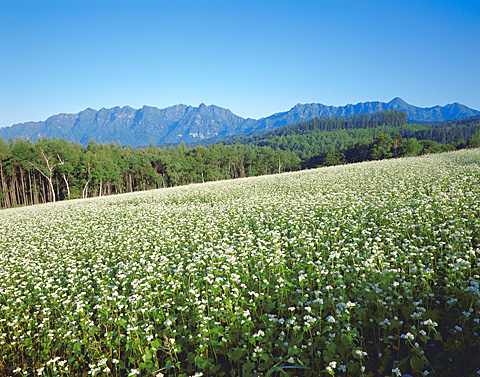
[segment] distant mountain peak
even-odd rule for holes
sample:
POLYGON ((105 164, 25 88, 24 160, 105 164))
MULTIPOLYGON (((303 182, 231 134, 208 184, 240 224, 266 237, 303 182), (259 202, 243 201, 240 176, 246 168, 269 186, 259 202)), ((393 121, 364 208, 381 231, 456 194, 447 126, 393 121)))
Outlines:
POLYGON ((429 108, 422 108, 411 105, 397 97, 386 103, 377 101, 348 104, 344 106, 327 106, 319 103, 297 104, 288 111, 277 113, 257 120, 239 117, 229 110, 218 106, 202 103, 197 107, 179 104, 161 109, 150 106, 144 106, 138 110, 127 106, 96 110, 88 108, 76 114, 60 114, 49 117, 46 121, 22 123, 0 129, 0 136, 6 140, 19 137, 27 138, 35 142, 38 138, 55 136, 86 145, 92 138, 98 142, 119 142, 123 145, 146 146, 152 141, 156 144, 164 144, 184 142, 194 142, 213 138, 217 140, 240 135, 247 135, 278 127, 310 120, 316 117, 335 117, 377 113, 389 110, 398 110, 407 112, 408 121, 441 121, 480 115, 480 111, 474 110, 457 103, 429 108))
POLYGON ((396 97, 389 102, 387 103, 390 105, 394 105, 407 106, 410 104, 407 104, 404 100, 399 97, 396 97))

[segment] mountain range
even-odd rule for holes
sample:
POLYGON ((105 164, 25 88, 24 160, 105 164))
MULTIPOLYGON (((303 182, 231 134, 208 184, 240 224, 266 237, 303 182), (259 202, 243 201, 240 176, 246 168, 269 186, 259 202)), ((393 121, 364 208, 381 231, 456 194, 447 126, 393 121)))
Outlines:
POLYGON ((319 104, 298 104, 288 111, 274 114, 260 119, 243 118, 234 114, 230 110, 213 105, 208 106, 204 104, 194 107, 181 104, 162 109, 146 106, 136 109, 127 106, 96 110, 89 108, 77 114, 60 114, 51 116, 45 121, 22 123, 0 129, 0 136, 6 140, 19 137, 26 138, 32 141, 45 137, 63 138, 86 145, 92 138, 97 142, 119 142, 123 145, 145 146, 150 143, 159 144, 173 144, 181 142, 189 143, 209 140, 219 140, 235 136, 251 134, 290 124, 294 124, 317 117, 336 117, 395 110, 406 111, 408 122, 436 122, 478 115, 480 112, 457 103, 427 108, 417 107, 409 104, 398 97, 387 103, 374 101, 336 107, 319 104))

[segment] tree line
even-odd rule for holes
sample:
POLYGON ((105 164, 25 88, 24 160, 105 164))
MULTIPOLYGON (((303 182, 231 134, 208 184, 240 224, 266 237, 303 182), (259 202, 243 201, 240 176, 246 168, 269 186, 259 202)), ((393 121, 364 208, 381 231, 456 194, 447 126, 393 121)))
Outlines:
POLYGON ((462 138, 457 142, 450 142, 445 144, 439 143, 434 140, 418 140, 415 138, 403 138, 401 134, 397 131, 392 135, 385 133, 379 133, 373 141, 369 143, 356 143, 340 150, 331 150, 302 161, 302 168, 310 168, 360 162, 370 160, 377 160, 389 158, 408 157, 459 150, 466 148, 480 148, 480 129, 471 137, 467 143, 462 138))
MULTIPOLYGON (((317 118, 307 122, 302 122, 296 125, 281 127, 264 134, 259 134, 249 137, 235 137, 221 142, 227 145, 245 145, 268 146, 294 152, 304 161, 323 155, 330 151, 337 150, 347 150, 356 144, 369 145, 381 134, 387 134, 393 136, 397 132, 405 139, 430 140, 442 144, 467 142, 480 127, 480 117, 465 118, 452 121, 420 124, 407 124, 407 113, 393 110, 382 113, 374 114, 363 114, 355 116, 322 119, 317 118)), ((362 160, 367 159, 368 156, 363 155, 362 160)), ((355 159, 350 162, 359 161, 355 159)))
POLYGON ((35 143, 20 138, 6 142, 0 136, 0 207, 4 208, 78 198, 85 198, 211 181, 263 175, 315 167, 441 152, 469 147, 480 147, 480 119, 462 120, 457 123, 425 125, 406 125, 406 114, 398 111, 389 111, 384 113, 370 115, 364 114, 355 117, 318 119, 276 129, 269 133, 248 138, 235 138, 207 146, 199 145, 188 149, 183 142, 177 146, 161 147, 152 144, 143 148, 124 147, 117 143, 97 143, 93 140, 86 146, 63 139, 39 139, 35 143))
POLYGON ((293 153, 269 147, 235 146, 213 145, 206 147, 200 145, 189 151, 183 143, 176 147, 162 148, 153 145, 143 148, 122 147, 119 143, 97 143, 93 140, 85 147, 78 143, 69 142, 64 139, 39 139, 35 143, 20 138, 7 142, 0 137, 0 207, 10 207, 52 202, 59 200, 100 196, 211 181, 285 172, 300 169, 300 159, 293 153))

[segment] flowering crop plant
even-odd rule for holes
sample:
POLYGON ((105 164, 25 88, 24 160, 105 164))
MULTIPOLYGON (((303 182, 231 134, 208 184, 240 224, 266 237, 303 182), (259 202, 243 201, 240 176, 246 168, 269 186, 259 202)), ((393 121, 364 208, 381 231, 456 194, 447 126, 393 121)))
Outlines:
POLYGON ((480 149, 473 149, 415 158, 393 159, 283 174, 194 185, 85 200, 75 200, 0 211, 0 375, 13 376, 323 376, 479 375, 480 365, 480 149))

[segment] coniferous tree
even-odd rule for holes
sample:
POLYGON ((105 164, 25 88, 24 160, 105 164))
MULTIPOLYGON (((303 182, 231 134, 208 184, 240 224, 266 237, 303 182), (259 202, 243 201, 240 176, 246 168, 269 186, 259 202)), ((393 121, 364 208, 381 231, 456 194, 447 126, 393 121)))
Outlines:
POLYGON ((408 139, 403 150, 403 156, 408 157, 416 156, 420 155, 423 149, 423 147, 418 141, 416 138, 411 138, 409 139, 408 139))
POLYGON ((379 133, 373 143, 370 153, 371 158, 374 160, 387 158, 392 156, 390 150, 393 144, 393 141, 390 135, 382 133, 379 133))
POLYGON ((331 166, 343 164, 345 163, 345 154, 337 150, 333 150, 328 152, 325 156, 323 164, 325 166, 331 166))
POLYGON ((477 130, 475 134, 471 137, 468 143, 468 148, 480 148, 480 130, 477 130))

